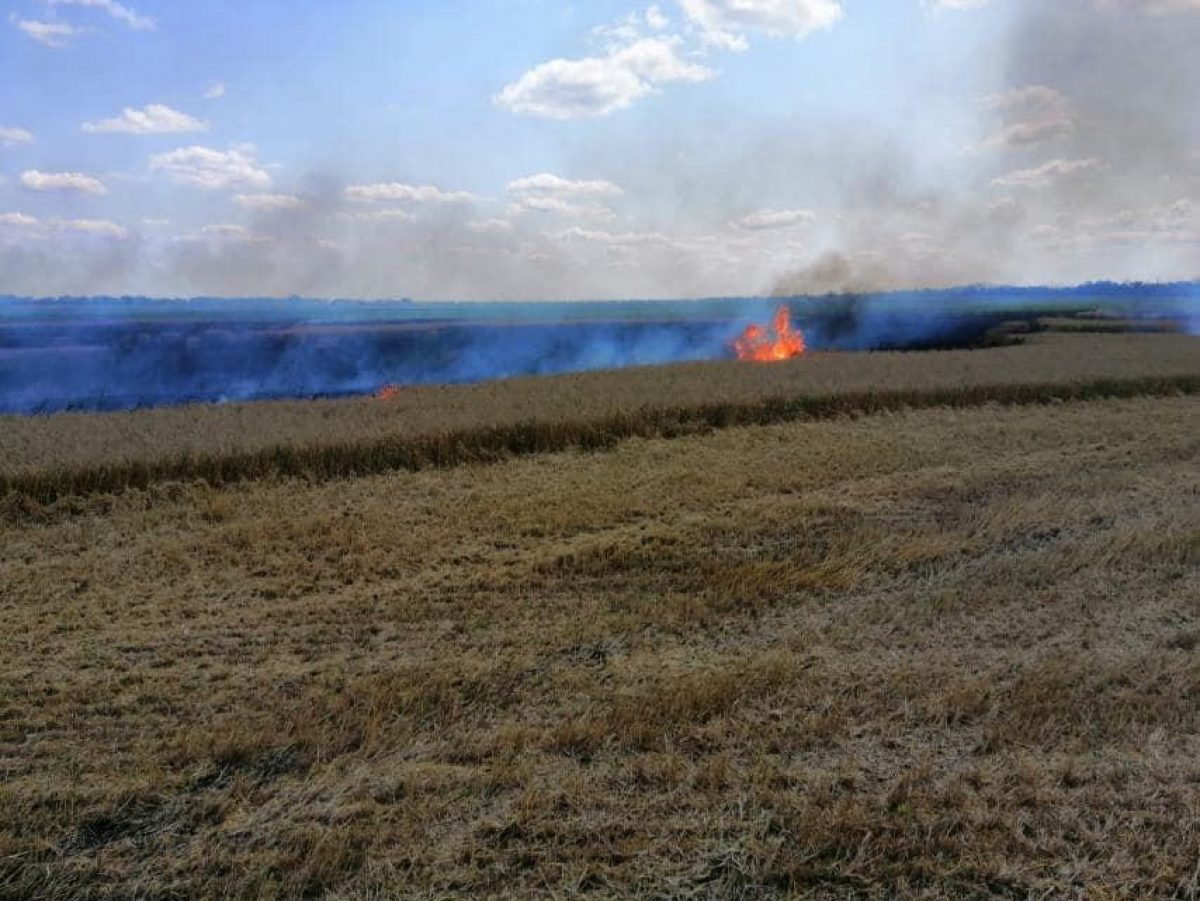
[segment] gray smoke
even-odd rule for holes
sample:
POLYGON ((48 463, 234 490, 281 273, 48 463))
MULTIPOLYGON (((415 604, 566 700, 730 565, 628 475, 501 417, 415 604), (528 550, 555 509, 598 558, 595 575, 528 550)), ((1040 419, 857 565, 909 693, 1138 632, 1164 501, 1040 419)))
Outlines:
POLYGON ((1200 58, 1200 16, 1194 4, 1099 0, 1025 0, 1006 39, 1004 91, 981 102, 981 140, 967 151, 979 166, 973 184, 946 189, 919 181, 901 153, 855 176, 841 189, 843 213, 832 250, 799 266, 773 284, 773 292, 784 295, 936 287, 979 282, 1036 283, 1112 279, 1196 278, 1200 273, 1200 58))

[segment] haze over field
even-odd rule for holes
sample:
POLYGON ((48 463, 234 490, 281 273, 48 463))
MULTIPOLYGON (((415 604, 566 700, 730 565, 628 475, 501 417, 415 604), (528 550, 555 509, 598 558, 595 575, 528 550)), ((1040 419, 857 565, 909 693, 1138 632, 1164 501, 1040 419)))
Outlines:
POLYGON ((178 4, 155 0, 12 0, 0 25, 0 294, 288 295, 461 299, 639 297, 880 290, 971 283, 1073 283, 1096 279, 1190 280, 1200 277, 1200 4, 1194 0, 704 0, 487 3, 351 2, 306 7, 302 17, 286 2, 178 4))

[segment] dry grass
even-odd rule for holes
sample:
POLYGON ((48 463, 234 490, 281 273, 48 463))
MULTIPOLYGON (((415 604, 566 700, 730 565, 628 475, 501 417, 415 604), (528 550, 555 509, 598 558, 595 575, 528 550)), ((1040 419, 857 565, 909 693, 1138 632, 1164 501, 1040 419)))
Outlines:
POLYGON ((718 363, 508 381, 475 386, 407 389, 393 400, 287 402, 165 409, 108 415, 68 414, 45 418, 0 418, 0 499, 11 512, 73 496, 101 494, 171 481, 204 479, 213 484, 272 476, 331 478, 495 460, 514 455, 578 448, 599 449, 628 438, 678 435, 713 428, 929 406, 968 406, 986 402, 1020 403, 1190 392, 1200 387, 1200 340, 1183 335, 1041 335, 1019 346, 928 354, 819 354, 775 366, 718 363))
POLYGON ((550 453, 488 465, 320 482, 268 479, 234 486, 168 485, 83 505, 76 516, 0 523, 0 898, 573 896, 622 897, 1197 897, 1200 876, 1200 403, 1176 397, 893 413, 861 418, 734 428, 673 439, 631 439, 605 454, 550 453))

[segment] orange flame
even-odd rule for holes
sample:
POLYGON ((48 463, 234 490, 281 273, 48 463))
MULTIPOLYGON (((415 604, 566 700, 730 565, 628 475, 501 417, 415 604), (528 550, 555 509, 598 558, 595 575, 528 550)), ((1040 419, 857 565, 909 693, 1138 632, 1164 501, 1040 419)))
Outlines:
POLYGON ((401 386, 394 384, 387 384, 382 387, 376 392, 375 397, 377 400, 388 401, 393 400, 399 396, 401 392, 401 386))
POLYGON ((780 306, 774 315, 772 328, 768 329, 758 325, 750 325, 741 336, 733 342, 733 346, 739 360, 761 362, 769 362, 787 360, 804 354, 806 350, 806 342, 802 331, 793 328, 790 317, 790 309, 786 306, 780 306))

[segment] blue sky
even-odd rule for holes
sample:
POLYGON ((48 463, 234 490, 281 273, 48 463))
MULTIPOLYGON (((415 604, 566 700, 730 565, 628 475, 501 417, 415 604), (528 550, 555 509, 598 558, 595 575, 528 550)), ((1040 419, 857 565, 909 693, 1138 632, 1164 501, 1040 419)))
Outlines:
POLYGON ((454 299, 680 296, 945 285, 976 281, 1069 282, 1095 278, 1191 279, 1200 275, 1200 131, 1195 48, 1200 40, 1200 0, 928 0, 664 0, 658 4, 535 0, 305 4, 275 0, 186 4, 156 0, 13 0, 0 21, 0 293, 278 294, 454 299))

